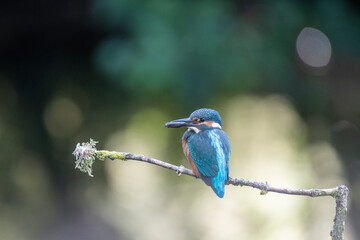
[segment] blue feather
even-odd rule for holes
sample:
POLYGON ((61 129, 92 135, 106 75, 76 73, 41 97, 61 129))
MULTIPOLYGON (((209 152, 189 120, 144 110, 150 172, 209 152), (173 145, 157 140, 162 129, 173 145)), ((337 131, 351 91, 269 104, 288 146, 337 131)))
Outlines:
POLYGON ((215 148, 216 152, 216 158, 218 163, 218 167, 219 169, 217 175, 214 177, 212 177, 212 186, 214 190, 219 197, 223 197, 224 195, 224 189, 225 181, 227 180, 228 176, 228 166, 227 168, 228 162, 228 156, 225 156, 224 147, 221 140, 219 135, 215 133, 214 129, 213 131, 208 131, 209 138, 211 139, 211 145, 215 148))
POLYGON ((194 134, 191 130, 183 135, 187 139, 190 155, 196 166, 199 172, 201 177, 206 184, 212 187, 215 193, 220 197, 224 197, 224 188, 225 182, 228 177, 228 165, 230 150, 230 143, 228 137, 224 131, 217 129, 211 129, 213 130, 202 131, 196 134, 194 134))

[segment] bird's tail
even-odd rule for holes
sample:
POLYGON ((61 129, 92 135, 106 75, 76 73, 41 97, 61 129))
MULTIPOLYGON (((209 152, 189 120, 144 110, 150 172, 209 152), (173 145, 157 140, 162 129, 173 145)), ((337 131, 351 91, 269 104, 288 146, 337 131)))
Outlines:
POLYGON ((217 181, 213 182, 212 186, 211 186, 215 193, 216 193, 218 197, 222 198, 224 197, 225 185, 225 180, 223 181, 217 181))
POLYGON ((217 195, 218 197, 223 198, 224 196, 225 186, 225 182, 227 178, 224 180, 217 179, 216 177, 205 177, 201 176, 203 181, 207 184, 206 185, 210 186, 217 195))

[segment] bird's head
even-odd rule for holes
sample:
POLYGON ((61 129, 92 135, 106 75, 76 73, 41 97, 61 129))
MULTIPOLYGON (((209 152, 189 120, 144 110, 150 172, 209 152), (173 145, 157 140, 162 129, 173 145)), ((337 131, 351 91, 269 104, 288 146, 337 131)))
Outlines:
POLYGON ((197 132, 205 130, 214 129, 214 128, 221 129, 222 125, 222 121, 220 116, 218 112, 212 109, 204 108, 195 111, 187 118, 180 119, 176 120, 174 120, 165 124, 165 127, 172 128, 187 127, 197 132))

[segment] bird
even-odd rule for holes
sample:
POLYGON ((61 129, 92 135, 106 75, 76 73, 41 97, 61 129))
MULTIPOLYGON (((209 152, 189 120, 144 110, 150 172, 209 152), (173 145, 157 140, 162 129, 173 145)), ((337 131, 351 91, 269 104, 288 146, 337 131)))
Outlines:
POLYGON ((170 128, 188 127, 182 137, 182 145, 183 151, 190 164, 191 167, 196 176, 204 181, 206 185, 211 187, 218 197, 223 198, 225 190, 225 183, 229 177, 229 156, 231 151, 229 137, 222 129, 222 121, 219 113, 215 110, 208 108, 203 108, 193 111, 188 118, 185 118, 174 120, 165 124, 165 127, 170 128))

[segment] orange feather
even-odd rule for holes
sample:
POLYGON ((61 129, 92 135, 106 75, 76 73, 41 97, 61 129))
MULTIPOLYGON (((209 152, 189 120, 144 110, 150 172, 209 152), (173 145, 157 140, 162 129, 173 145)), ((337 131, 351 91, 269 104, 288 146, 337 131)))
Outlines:
POLYGON ((192 159, 189 151, 188 146, 186 139, 183 139, 182 141, 182 145, 184 153, 190 164, 193 171, 197 177, 200 177, 200 174, 198 170, 196 165, 192 159))

